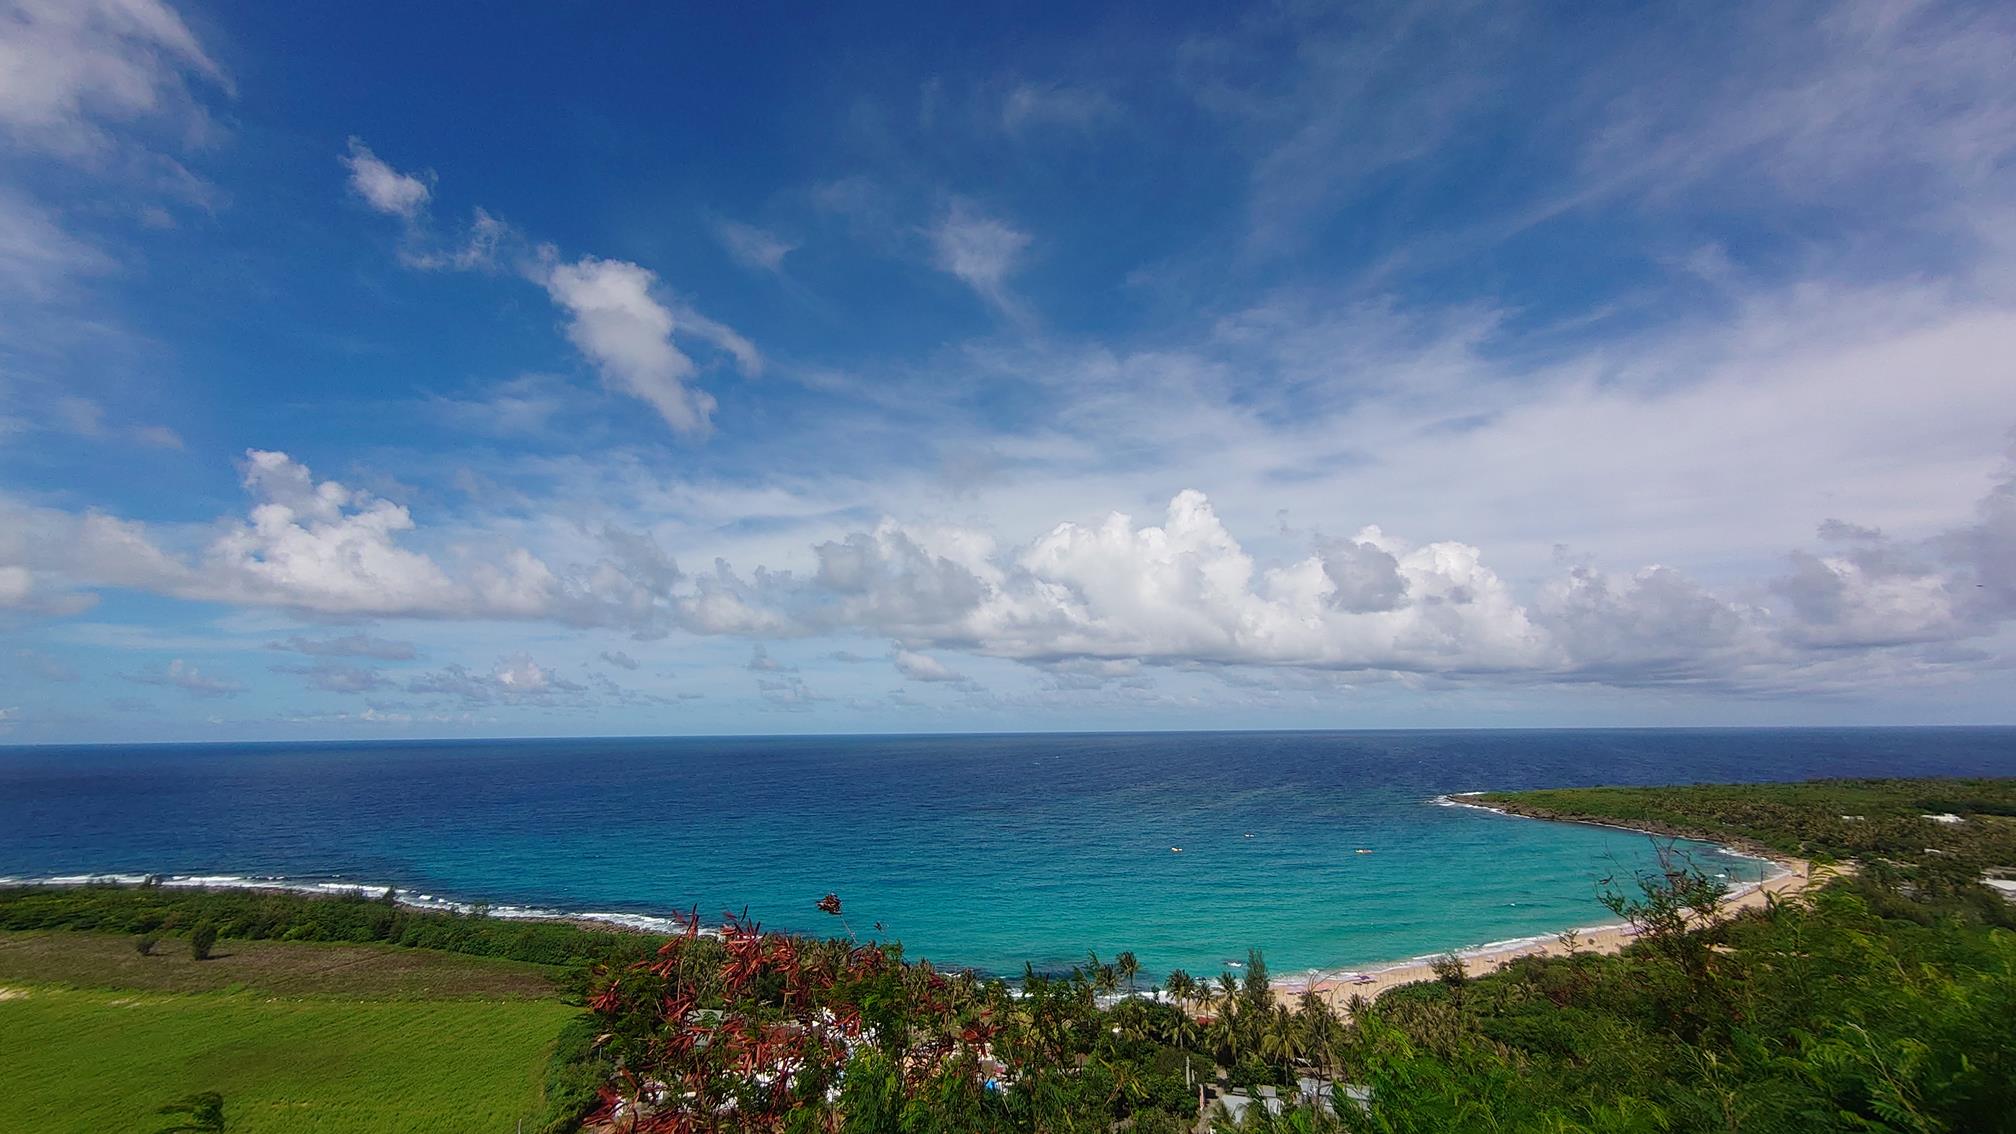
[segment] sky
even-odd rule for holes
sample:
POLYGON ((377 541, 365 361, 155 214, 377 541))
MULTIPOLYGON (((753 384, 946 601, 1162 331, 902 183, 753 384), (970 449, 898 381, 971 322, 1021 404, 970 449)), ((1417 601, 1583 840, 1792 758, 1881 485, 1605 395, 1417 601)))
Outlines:
POLYGON ((160 0, 0 0, 0 742, 1143 729, 2010 723, 2016 695, 2016 6, 1925 1, 1644 6, 1513 3, 830 6, 164 3, 160 0))

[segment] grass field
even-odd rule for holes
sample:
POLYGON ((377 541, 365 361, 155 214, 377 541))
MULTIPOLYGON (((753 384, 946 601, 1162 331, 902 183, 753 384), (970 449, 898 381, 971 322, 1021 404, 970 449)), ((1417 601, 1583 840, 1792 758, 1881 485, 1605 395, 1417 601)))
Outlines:
POLYGON ((163 937, 153 955, 141 956, 125 935, 59 931, 0 933, 0 982, 181 992, 248 991, 281 996, 358 996, 379 999, 551 999, 556 993, 554 969, 525 963, 386 946, 224 940, 209 960, 194 962, 183 939, 163 937))
POLYGON ((232 1134, 292 1131, 397 1132, 514 1131, 520 1118, 535 1129, 545 1060, 562 1028, 582 1010, 554 999, 550 978, 536 966, 382 948, 226 941, 215 960, 197 963, 164 940, 164 956, 141 958, 124 936, 83 934, 0 934, 0 1061, 6 1085, 0 1092, 0 1130, 50 1132, 153 1131, 166 1123, 154 1109, 195 1091, 220 1091, 232 1134))

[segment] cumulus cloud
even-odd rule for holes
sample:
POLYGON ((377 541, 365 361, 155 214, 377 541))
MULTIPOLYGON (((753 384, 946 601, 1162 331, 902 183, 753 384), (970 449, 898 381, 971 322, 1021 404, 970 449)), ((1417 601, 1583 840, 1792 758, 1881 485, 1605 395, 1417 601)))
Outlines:
MULTIPOLYGON (((399 257, 406 266, 422 270, 492 269, 501 259, 542 288, 567 318, 563 331, 571 344, 594 366, 608 389, 648 403, 675 431, 700 437, 709 431, 716 400, 691 382, 700 369, 688 349, 697 342, 724 356, 744 375, 760 374, 764 361, 754 344, 736 330, 665 294, 656 272, 637 263, 588 255, 566 262, 550 244, 534 248, 510 225, 479 206, 459 238, 436 236, 424 215, 433 196, 432 177, 400 172, 377 157, 359 138, 351 137, 349 153, 339 158, 350 171, 349 188, 372 208, 405 221, 399 257)), ((545 396, 521 397, 524 386, 542 384, 536 379, 522 379, 486 403, 436 400, 441 411, 495 432, 525 432, 542 428, 558 407, 545 396)), ((791 247, 753 227, 725 222, 721 235, 732 251, 774 271, 791 247)))
POLYGON ((598 656, 604 661, 610 664, 626 670, 634 671, 640 668, 640 663, 626 652, 619 650, 613 651, 602 651, 598 656))
POLYGON ((339 158, 349 171, 348 185, 355 194, 376 211, 410 221, 418 217, 431 198, 430 178, 424 179, 417 175, 400 172, 376 156, 362 140, 353 136, 348 141, 348 153, 339 158))
MULTIPOLYGON (((676 432, 705 434, 716 402, 712 395, 687 384, 698 368, 673 339, 680 324, 672 309, 653 295, 658 285, 656 274, 637 264, 588 256, 573 262, 553 264, 542 279, 550 297, 568 314, 567 337, 598 369, 609 387, 648 403, 676 432)), ((747 373, 757 366, 757 355, 747 342, 724 326, 687 313, 686 330, 727 350, 747 373)))
POLYGON ((194 697, 211 698, 234 696, 245 691, 246 686, 233 680, 209 676, 180 658, 169 661, 162 668, 126 675, 126 680, 141 684, 178 688, 194 697))
MULTIPOLYGON (((252 451, 244 468, 251 515, 217 527, 210 543, 187 560, 160 549, 150 528, 112 517, 16 508, 0 527, 0 588, 15 601, 37 592, 37 574, 187 597, 360 616, 534 620, 621 629, 643 639, 682 632, 773 639, 856 633, 895 640, 889 659, 910 680, 956 684, 967 680, 939 655, 951 650, 1040 666, 1055 686, 1090 689, 1138 679, 1141 666, 1220 667, 1647 686, 1772 687, 1796 673, 1837 679, 1855 658, 1876 669, 1957 664, 1944 647, 1992 632, 2016 613, 2006 580, 2016 559, 2016 471, 2005 473, 1982 499, 1975 522, 1917 541, 1895 541, 1869 526, 1827 523, 1821 548, 1794 551, 1780 577, 1714 590, 1666 565, 1621 574, 1566 560, 1522 595, 1473 544, 1448 539, 1416 544, 1371 525, 1345 541, 1312 535, 1300 552, 1262 557, 1234 534, 1202 492, 1179 492, 1152 522, 1115 512, 1099 520, 1058 522, 1025 543, 1003 544, 988 530, 885 521, 809 548, 812 571, 736 570, 724 561, 690 575, 650 535, 607 526, 580 544, 591 558, 557 567, 524 547, 494 544, 448 568, 404 507, 313 474, 283 454, 252 451)), ((520 656, 485 674, 454 666, 409 680, 406 689, 476 703, 556 703, 589 691, 520 656)), ((271 647, 320 658, 410 656, 410 646, 358 634, 273 641, 271 647)), ((800 707, 812 700, 793 671, 755 640, 747 664, 767 699, 800 707)), ((371 688, 369 680, 331 667, 294 670, 325 687, 371 688)), ((608 664, 634 670, 629 654, 604 652, 608 664)))
POLYGON ((476 672, 460 664, 452 664, 438 671, 413 678, 405 687, 408 693, 448 697, 466 706, 533 704, 581 704, 587 686, 566 679, 522 653, 501 658, 488 672, 476 672))
POLYGON ((816 702, 828 699, 813 692, 802 678, 793 672, 778 676, 757 678, 757 693, 768 708, 781 711, 796 712, 810 711, 816 702))

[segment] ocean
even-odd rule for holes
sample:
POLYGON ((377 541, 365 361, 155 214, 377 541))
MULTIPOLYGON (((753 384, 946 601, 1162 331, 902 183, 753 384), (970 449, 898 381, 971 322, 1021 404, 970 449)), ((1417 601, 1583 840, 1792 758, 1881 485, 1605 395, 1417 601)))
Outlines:
MULTIPOLYGON (((1260 947, 1276 975, 1374 964, 1603 923, 1599 885, 1652 864, 1652 840, 1625 832, 1512 818, 1434 803, 1442 793, 1528 787, 1886 776, 2016 774, 2016 728, 1176 733, 520 740, 0 748, 0 877, 149 873, 398 887, 414 898, 485 902, 496 908, 653 917, 695 908, 707 922, 741 911, 770 928, 900 939, 908 956, 1010 976, 1133 949, 1149 977, 1180 967, 1207 976, 1260 947), (828 891, 842 898, 844 923, 814 908, 828 891)), ((1761 864, 1697 844, 1683 847, 1709 872, 1751 881, 1761 864)))

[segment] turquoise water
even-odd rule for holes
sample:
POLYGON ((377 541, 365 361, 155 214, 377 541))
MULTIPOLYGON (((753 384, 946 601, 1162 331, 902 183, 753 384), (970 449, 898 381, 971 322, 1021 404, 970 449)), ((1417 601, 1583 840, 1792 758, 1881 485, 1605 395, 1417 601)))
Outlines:
MULTIPOLYGON (((415 893, 555 910, 659 914, 696 907, 708 919, 743 908, 770 927, 827 932, 842 928, 813 907, 828 890, 844 899, 847 926, 866 937, 878 922, 913 955, 1010 975, 1134 949, 1146 973, 1209 972, 1259 946, 1277 973, 1368 964, 1605 922, 1598 881, 1650 865, 1651 841, 1625 832, 1514 819, 1432 803, 1437 794, 1468 789, 1851 775, 2016 773, 2016 730, 1977 729, 1217 734, 686 739, 0 749, 0 875, 40 877, 91 872, 164 873, 394 883, 415 893)), ((1688 848, 1709 872, 1754 879, 1759 864, 1698 845, 1688 848)))

